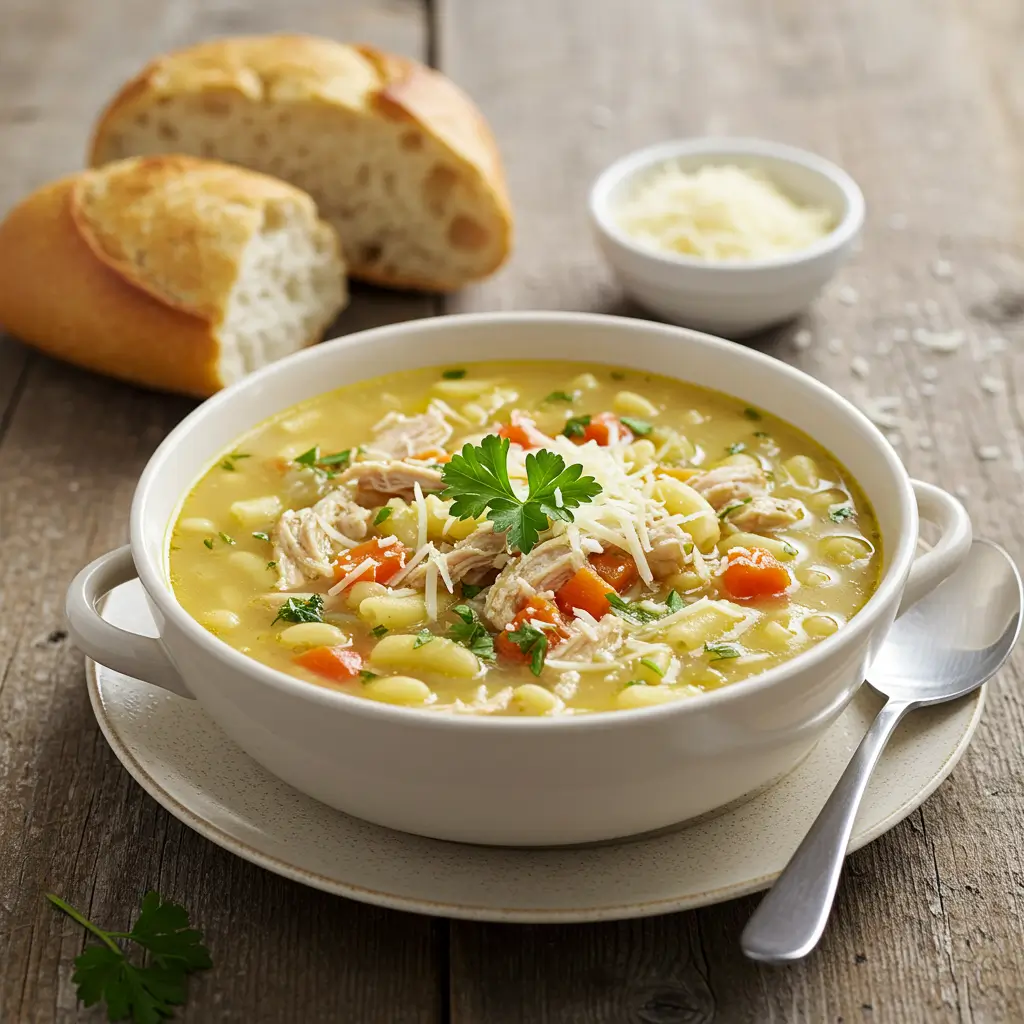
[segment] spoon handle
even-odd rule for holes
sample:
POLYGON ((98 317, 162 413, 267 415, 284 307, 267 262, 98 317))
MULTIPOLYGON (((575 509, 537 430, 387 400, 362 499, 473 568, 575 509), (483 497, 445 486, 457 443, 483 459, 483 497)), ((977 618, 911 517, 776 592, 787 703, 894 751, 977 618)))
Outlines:
POLYGON ((879 712, 832 793, 790 861, 748 922, 741 936, 741 947, 747 956, 760 962, 781 964, 799 960, 811 952, 820 940, 830 912, 857 811, 871 774, 896 725, 916 703, 889 700, 879 712))

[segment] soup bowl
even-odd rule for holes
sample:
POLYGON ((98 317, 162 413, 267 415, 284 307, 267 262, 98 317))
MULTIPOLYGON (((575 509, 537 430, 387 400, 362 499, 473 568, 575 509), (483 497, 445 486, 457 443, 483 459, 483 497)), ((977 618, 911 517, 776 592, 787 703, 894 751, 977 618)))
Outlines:
POLYGON ((268 770, 301 791, 337 809, 388 827, 448 840, 507 845, 569 844, 627 836, 681 822, 758 791, 795 767, 852 698, 895 616, 952 572, 967 552, 972 531, 965 511, 955 499, 931 485, 910 479, 889 443, 859 410, 816 380, 772 358, 693 331, 631 319, 572 313, 495 313, 434 318, 366 331, 306 350, 238 382, 197 408, 160 445, 141 476, 131 509, 131 545, 106 554, 82 570, 70 587, 66 613, 78 648, 101 664, 197 701, 225 734, 268 770), (784 418, 830 450, 857 480, 874 507, 883 541, 884 566, 877 590, 847 625, 809 650, 763 673, 711 692, 649 708, 547 718, 476 717, 390 706, 303 681, 253 660, 218 639, 187 614, 177 601, 167 575, 169 535, 183 499, 211 462, 242 433, 282 409, 324 391, 401 368, 487 359, 489 353, 531 360, 580 359, 656 372, 727 393, 784 418), (158 626, 158 638, 131 634, 105 621, 98 610, 104 593, 138 575, 158 626), (937 524, 940 539, 927 553, 918 552, 919 517, 937 524))

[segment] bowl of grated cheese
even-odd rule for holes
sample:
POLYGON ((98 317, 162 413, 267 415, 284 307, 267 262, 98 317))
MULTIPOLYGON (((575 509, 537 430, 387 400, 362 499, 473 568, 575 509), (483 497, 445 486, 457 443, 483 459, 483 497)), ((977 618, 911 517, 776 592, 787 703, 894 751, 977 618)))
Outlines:
POLYGON ((760 139, 695 138, 659 144, 631 153, 612 164, 597 178, 590 192, 590 215, 600 248, 626 292, 647 309, 670 322, 732 337, 743 337, 791 318, 807 307, 850 254, 864 221, 865 201, 856 182, 838 166, 810 152, 760 139))

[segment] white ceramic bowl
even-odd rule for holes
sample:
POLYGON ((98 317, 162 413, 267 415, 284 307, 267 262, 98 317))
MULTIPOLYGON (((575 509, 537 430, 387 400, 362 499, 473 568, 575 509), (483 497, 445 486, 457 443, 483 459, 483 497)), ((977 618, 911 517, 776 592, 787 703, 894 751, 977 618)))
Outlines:
POLYGON ((196 409, 162 443, 143 472, 131 510, 131 545, 97 559, 75 578, 66 607, 74 641, 103 665, 196 699, 230 738, 278 777, 330 805, 385 826, 446 839, 495 844, 559 844, 611 838, 666 826, 726 804, 780 777, 799 762, 849 701, 898 610, 948 576, 967 551, 971 530, 965 511, 952 497, 927 484, 911 481, 888 442, 856 408, 809 376, 766 356, 695 332, 638 320, 570 313, 495 313, 420 320, 372 330, 309 349, 242 380, 196 409), (885 570, 879 589, 847 626, 809 651, 752 679, 680 702, 644 709, 552 719, 450 716, 381 704, 304 682, 244 656, 206 631, 178 605, 168 581, 168 536, 183 497, 212 460, 242 433, 269 415, 322 391, 403 367, 458 363, 511 353, 522 359, 586 359, 671 375, 724 391, 785 418, 829 449, 851 470, 875 506, 883 539, 885 570), (95 609, 103 594, 138 574, 161 634, 157 640, 128 633, 102 620, 95 609), (941 527, 939 544, 915 562, 919 511, 941 527))
POLYGON ((759 139, 695 138, 657 144, 625 156, 603 172, 592 186, 589 201, 590 215, 600 249, 615 272, 624 290, 643 306, 670 322, 733 337, 744 336, 794 317, 809 304, 847 258, 863 224, 865 206, 862 193, 852 178, 836 165, 810 152, 759 139), (803 204, 827 208, 833 212, 835 225, 831 233, 810 247, 788 255, 752 261, 712 262, 689 256, 658 252, 635 241, 616 224, 615 209, 645 175, 665 162, 676 163, 689 172, 708 164, 729 164, 762 171, 786 193, 803 204))

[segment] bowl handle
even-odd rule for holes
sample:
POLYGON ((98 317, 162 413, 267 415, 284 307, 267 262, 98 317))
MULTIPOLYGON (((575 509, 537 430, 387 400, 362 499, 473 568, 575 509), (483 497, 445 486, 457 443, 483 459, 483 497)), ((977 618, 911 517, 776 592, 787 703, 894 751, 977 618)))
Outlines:
POLYGON ((129 676, 154 684, 186 698, 193 698, 168 657, 160 640, 124 630, 104 620, 97 610, 98 601, 115 587, 137 577, 130 547, 126 545, 99 557, 79 572, 70 585, 66 599, 66 614, 71 638, 77 647, 96 662, 129 676))
POLYGON ((945 491, 931 484, 916 479, 911 481, 921 518, 938 525, 941 531, 940 537, 931 549, 917 557, 912 567, 902 598, 898 614, 902 613, 930 592, 957 569, 968 553, 972 540, 972 527, 968 514, 960 502, 945 491))

